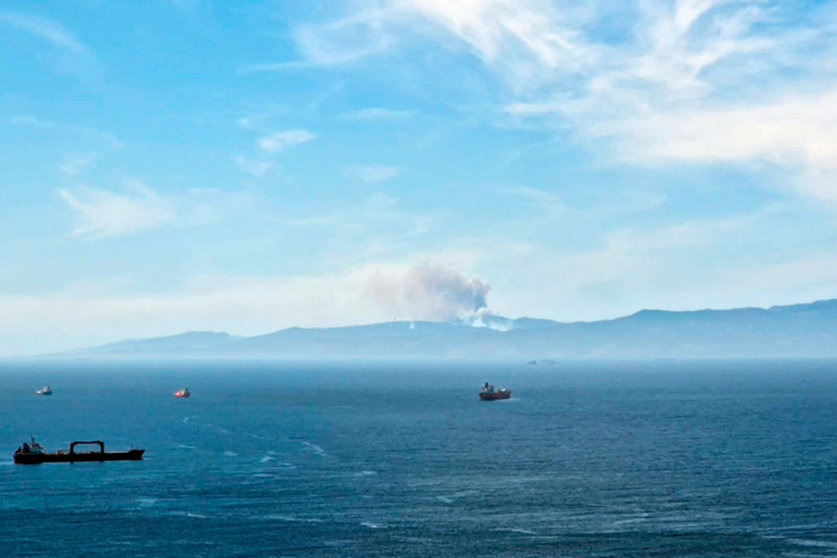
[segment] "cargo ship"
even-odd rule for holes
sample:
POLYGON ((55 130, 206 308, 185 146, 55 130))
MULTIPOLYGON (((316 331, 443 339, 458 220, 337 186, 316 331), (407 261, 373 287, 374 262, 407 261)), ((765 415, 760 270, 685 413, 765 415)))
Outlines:
POLYGON ((14 452, 13 459, 16 464, 38 464, 52 462, 83 462, 141 460, 145 449, 131 449, 127 451, 115 452, 105 452, 103 441, 75 441, 70 444, 69 451, 59 450, 54 453, 47 453, 41 444, 31 437, 30 442, 25 442, 14 452), (99 445, 99 451, 76 452, 76 445, 99 445))
POLYGON ((187 386, 182 388, 174 392, 174 396, 176 397, 183 398, 189 398, 191 394, 187 386))
POLYGON ((481 400, 496 400, 509 399, 511 395, 511 390, 501 387, 496 387, 486 382, 485 383, 478 394, 481 400))

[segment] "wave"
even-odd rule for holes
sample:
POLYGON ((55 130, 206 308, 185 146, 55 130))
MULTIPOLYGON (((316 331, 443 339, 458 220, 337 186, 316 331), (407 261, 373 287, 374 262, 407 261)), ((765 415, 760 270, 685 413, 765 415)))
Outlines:
POLYGON ((361 522, 360 525, 371 529, 379 529, 384 528, 384 525, 378 523, 370 522, 361 522))
POLYGON ((329 454, 320 446, 316 444, 306 441, 302 440, 301 443, 305 446, 311 449, 314 453, 316 455, 323 457, 329 454))
POLYGON ((275 460, 275 459, 273 456, 269 455, 264 455, 259 461, 259 463, 266 463, 275 460))
POLYGON ((824 548, 837 548, 837 542, 805 539, 788 539, 788 542, 801 546, 824 548))
POLYGON ((517 528, 497 528, 493 531, 500 532, 508 532, 521 534, 532 535, 537 535, 537 533, 533 531, 527 529, 517 528))
POLYGON ((378 475, 378 471, 368 470, 364 470, 357 472, 352 475, 354 477, 369 477, 378 475))
POLYGON ((208 519, 208 516, 192 512, 184 511, 173 511, 168 514, 171 515, 185 517, 201 519, 208 519))
POLYGON ((271 514, 264 517, 265 519, 272 520, 287 522, 308 523, 321 523, 325 522, 321 519, 315 518, 303 518, 291 516, 271 514))

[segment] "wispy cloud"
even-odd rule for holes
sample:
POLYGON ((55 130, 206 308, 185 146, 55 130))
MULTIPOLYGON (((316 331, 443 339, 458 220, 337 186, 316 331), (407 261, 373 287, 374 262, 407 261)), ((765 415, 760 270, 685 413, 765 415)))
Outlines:
POLYGON ((305 63, 320 66, 329 66, 349 63, 386 50, 396 42, 395 33, 386 25, 391 15, 390 11, 371 8, 354 14, 345 18, 321 24, 303 25, 296 27, 293 33, 294 39, 305 63))
POLYGON ((567 209, 565 205, 558 196, 550 192, 535 188, 523 186, 516 187, 503 190, 509 193, 523 198, 528 200, 543 214, 550 219, 560 218, 566 213, 567 209))
POLYGON ((245 192, 193 187, 171 193, 164 194, 154 190, 138 179, 124 178, 120 190, 109 190, 87 186, 56 189, 57 194, 75 214, 77 225, 70 235, 97 238, 108 238, 132 235, 163 227, 190 228, 218 222, 235 212, 252 208, 251 196, 245 192))
POLYGON ((368 183, 375 183, 390 179, 400 175, 403 171, 402 167, 387 165, 354 165, 346 167, 345 171, 348 175, 368 183))
POLYGON ((77 154, 67 155, 59 167, 59 171, 64 174, 70 176, 75 176, 91 165, 98 158, 99 154, 95 152, 88 152, 77 154))
POLYGON ((275 164, 273 161, 262 159, 253 159, 238 155, 232 156, 232 158, 236 165, 243 171, 252 176, 259 178, 265 175, 269 171, 274 168, 275 164))
MULTIPOLYGON (((237 154, 231 156, 232 160, 240 170, 256 178, 261 178, 276 167, 276 161, 281 153, 296 146, 316 140, 318 136, 310 131, 302 129, 288 129, 267 134, 257 138, 256 143, 258 150, 255 154, 248 156, 237 154)), ((243 117, 238 121, 241 127, 247 129, 257 129, 261 127, 261 121, 266 115, 272 117, 275 113, 265 113, 265 115, 243 117), (258 126, 253 122, 260 122, 258 126)))
POLYGON ((86 52, 87 48, 70 32, 59 23, 52 20, 29 14, 6 11, 0 11, 0 23, 4 23, 23 31, 36 36, 56 46, 78 53, 86 52))
POLYGON ((282 221, 284 225, 299 228, 314 228, 333 232, 331 246, 333 257, 339 267, 372 259, 393 258, 406 252, 414 251, 415 247, 422 244, 421 240, 439 229, 444 213, 439 211, 424 212, 403 206, 396 197, 379 191, 357 203, 342 203, 334 209, 323 209, 312 215, 289 216, 282 221), (362 246, 362 250, 358 251, 358 245, 362 246))
POLYGON ((381 107, 368 107, 366 108, 345 112, 340 115, 341 118, 349 120, 360 120, 364 121, 375 120, 401 120, 413 117, 418 113, 414 110, 404 109, 400 110, 381 107))
POLYGON ((26 126, 38 128, 47 129, 56 127, 56 123, 35 117, 31 115, 15 115, 9 119, 9 123, 18 126, 26 126))
POLYGON ((64 154, 58 168, 59 172, 68 177, 76 177, 92 166, 106 154, 121 150, 123 146, 123 142, 111 132, 87 126, 60 123, 29 115, 17 115, 9 118, 8 123, 12 125, 26 127, 36 131, 41 138, 53 140, 60 138, 73 143, 74 151, 64 154))
POLYGON ((88 48, 70 31, 57 21, 26 13, 10 11, 0 11, 0 26, 9 26, 37 38, 50 45, 58 55, 51 59, 55 70, 61 73, 72 74, 84 81, 95 80, 99 78, 100 70, 93 52, 88 48))
POLYGON ((291 129, 273 133, 269 135, 259 138, 258 145, 261 149, 269 153, 279 153, 284 151, 289 148, 305 143, 309 142, 317 138, 315 134, 303 129, 291 129))
POLYGON ((172 221, 176 214, 171 204, 141 182, 131 180, 126 182, 124 192, 120 193, 89 187, 82 187, 73 191, 63 188, 57 190, 58 195, 75 213, 79 223, 71 234, 75 236, 87 235, 105 237, 112 237, 128 235, 156 228, 172 221))
MULTIPOLYGON (((507 86, 505 113, 513 123, 540 124, 544 130, 573 134, 601 159, 630 164, 695 164, 771 162, 795 171, 801 191, 819 198, 837 198, 831 168, 837 168, 837 113, 834 109, 837 74, 831 61, 837 52, 837 25, 808 23, 833 20, 833 6, 801 6, 765 0, 675 0, 663 3, 637 1, 620 4, 616 20, 610 18, 615 7, 597 2, 575 8, 547 0, 474 0, 467 2, 445 2, 437 0, 372 0, 355 5, 352 14, 332 21, 300 27, 294 36, 303 61, 312 64, 337 64, 391 51, 416 40, 433 39, 450 49, 471 54, 507 86)), ((343 116, 360 119, 386 115, 372 110, 343 116)))
POLYGON ((560 9, 543 0, 472 0, 468 2, 445 2, 437 0, 388 0, 383 2, 361 2, 368 8, 354 9, 351 15, 323 23, 298 26, 292 34, 302 60, 250 68, 250 70, 273 70, 296 66, 330 66, 350 63, 387 52, 409 40, 408 32, 416 32, 438 38, 455 48, 462 45, 488 65, 498 69, 521 83, 540 80, 544 67, 551 69, 578 69, 598 56, 596 49, 580 40, 578 31, 565 21, 565 14, 579 11, 564 7, 560 9), (449 41, 450 36, 457 39, 458 44, 449 41), (439 36, 438 30, 443 30, 446 36, 439 36))

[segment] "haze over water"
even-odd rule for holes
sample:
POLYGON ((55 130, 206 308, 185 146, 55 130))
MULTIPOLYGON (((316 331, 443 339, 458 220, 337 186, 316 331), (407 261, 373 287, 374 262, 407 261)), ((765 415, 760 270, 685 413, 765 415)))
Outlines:
POLYGON ((12 556, 112 556, 120 551, 132 556, 721 556, 837 556, 837 433, 837 362, 695 362, 659 361, 650 363, 448 364, 145 363, 35 362, 0 364, 0 536, 12 556), (135 445, 147 449, 143 462, 15 466, 10 455, 31 433, 52 451, 77 439, 102 439, 111 450, 135 445), (485 380, 514 389, 512 400, 488 403, 477 400, 478 386, 485 380), (171 392, 186 384, 194 392, 191 400, 174 399, 171 392), (53 386, 51 398, 33 395, 43 383, 53 386))

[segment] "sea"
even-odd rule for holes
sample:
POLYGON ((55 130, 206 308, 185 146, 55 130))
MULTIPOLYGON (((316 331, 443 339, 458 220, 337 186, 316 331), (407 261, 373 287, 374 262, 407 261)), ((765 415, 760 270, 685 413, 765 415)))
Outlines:
POLYGON ((806 557, 837 556, 837 361, 470 362, 384 362, 166 361, 125 362, 20 360, 0 362, 0 539, 5 556, 258 557, 332 557, 773 556, 806 557), (145 448, 145 458, 138 462, 14 465, 12 452, 32 435, 51 452, 76 440, 103 440, 108 450, 145 448), (476 394, 484 381, 514 390, 510 400, 483 403, 476 394), (172 392, 187 385, 193 394, 189 399, 174 398, 172 392), (48 383, 54 395, 36 396, 35 390, 48 383))

